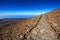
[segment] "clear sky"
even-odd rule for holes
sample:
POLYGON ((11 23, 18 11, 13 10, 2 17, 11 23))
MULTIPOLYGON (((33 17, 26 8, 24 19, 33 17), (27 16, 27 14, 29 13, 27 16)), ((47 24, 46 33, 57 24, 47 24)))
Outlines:
POLYGON ((42 14, 43 13, 45 13, 57 8, 60 8, 60 0, 0 0, 0 18, 7 18, 11 17, 12 18, 20 18, 18 17, 22 18, 27 17, 25 18, 30 17, 42 14))

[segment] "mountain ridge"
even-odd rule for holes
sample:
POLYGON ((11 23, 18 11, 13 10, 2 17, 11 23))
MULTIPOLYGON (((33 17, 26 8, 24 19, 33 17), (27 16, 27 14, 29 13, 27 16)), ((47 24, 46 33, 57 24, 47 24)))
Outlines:
POLYGON ((4 24, 0 24, 0 33, 1 37, 0 35, 0 40, 60 40, 60 18, 59 20, 60 16, 60 9, 56 9, 51 12, 37 16, 32 18, 24 19, 16 21, 10 23, 4 24))

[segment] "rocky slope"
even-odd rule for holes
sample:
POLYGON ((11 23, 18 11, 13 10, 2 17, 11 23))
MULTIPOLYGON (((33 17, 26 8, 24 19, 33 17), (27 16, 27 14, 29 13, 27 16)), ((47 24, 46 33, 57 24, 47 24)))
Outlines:
POLYGON ((37 16, 37 17, 26 19, 18 20, 13 22, 5 23, 7 24, 3 23, 5 24, 0 24, 0 40, 60 40, 60 9, 55 9, 57 10, 54 10, 51 12, 37 16))

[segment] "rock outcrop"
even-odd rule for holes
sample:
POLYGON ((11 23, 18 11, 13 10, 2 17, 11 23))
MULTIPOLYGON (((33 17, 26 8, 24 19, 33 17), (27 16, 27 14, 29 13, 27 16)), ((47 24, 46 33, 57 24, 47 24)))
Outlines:
POLYGON ((18 20, 13 22, 8 23, 4 24, 6 23, 2 24, 0 24, 0 40, 60 40, 60 9, 57 9, 53 11, 45 14, 40 15, 36 17, 27 19, 18 20))

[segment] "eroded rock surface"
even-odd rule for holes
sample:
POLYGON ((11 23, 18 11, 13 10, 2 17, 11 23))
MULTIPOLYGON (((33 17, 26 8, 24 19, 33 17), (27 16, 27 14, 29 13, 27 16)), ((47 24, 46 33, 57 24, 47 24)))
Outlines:
POLYGON ((27 38, 27 40, 32 40, 30 39, 35 40, 58 40, 58 36, 57 33, 55 33, 54 29, 52 29, 50 24, 46 21, 46 19, 44 15, 43 14, 37 26, 33 29, 31 31, 27 38), (29 37, 29 38, 28 39, 28 37, 29 37))
POLYGON ((0 24, 0 40, 60 40, 60 9, 57 9, 53 11, 45 14, 43 14, 33 18, 25 19, 20 20, 12 22, 6 24, 4 23, 5 24, 0 24))

